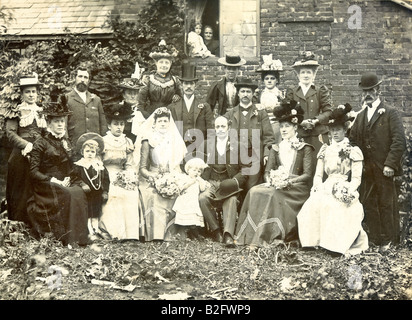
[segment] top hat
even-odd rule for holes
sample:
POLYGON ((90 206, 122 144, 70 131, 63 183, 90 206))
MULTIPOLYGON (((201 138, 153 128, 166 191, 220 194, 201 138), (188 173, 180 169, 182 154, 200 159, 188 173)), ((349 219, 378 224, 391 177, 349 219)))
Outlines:
POLYGON ((109 105, 104 108, 104 113, 107 119, 114 120, 125 120, 129 119, 133 117, 133 111, 129 104, 123 103, 125 102, 120 102, 120 103, 109 105))
POLYGON ((177 77, 182 81, 198 81, 198 79, 196 76, 196 67, 195 65, 190 63, 191 62, 186 62, 182 64, 182 75, 181 77, 177 77))
POLYGON ((104 149, 104 141, 102 137, 99 134, 91 132, 88 132, 83 134, 77 139, 76 146, 75 145, 77 152, 81 153, 80 152, 84 144, 89 141, 94 141, 98 146, 101 153, 104 149))
POLYGON ((381 80, 380 82, 376 74, 372 72, 368 72, 368 73, 363 74, 361 78, 361 82, 359 83, 359 87, 364 90, 367 90, 377 86, 383 81, 381 80))
POLYGON ((45 103, 45 105, 41 113, 43 114, 47 117, 59 117, 66 116, 72 114, 72 111, 68 108, 66 95, 64 94, 63 93, 62 89, 55 87, 50 92, 50 98, 49 102, 45 103))
POLYGON ((178 54, 178 52, 176 48, 172 45, 167 45, 165 41, 161 40, 158 45, 159 46, 154 47, 152 52, 149 55, 152 59, 157 60, 164 58, 171 60, 173 60, 178 54))
POLYGON ((43 84, 39 82, 37 73, 34 72, 30 74, 25 74, 20 77, 19 82, 19 84, 15 86, 17 87, 21 87, 20 88, 28 86, 38 86, 43 85, 43 84))
POLYGON ((226 66, 241 66, 245 64, 246 62, 246 60, 237 55, 235 56, 227 55, 224 57, 222 57, 218 59, 218 63, 219 63, 226 66))
POLYGON ((355 117, 349 114, 352 109, 351 105, 348 103, 343 104, 345 105, 340 105, 332 111, 332 112, 329 118, 329 126, 343 125, 348 121, 353 121, 355 117))
POLYGON ((214 200, 222 200, 230 197, 244 190, 240 188, 239 189, 238 181, 235 179, 226 179, 221 182, 219 187, 215 194, 214 200))
POLYGON ((301 123, 304 117, 304 112, 300 105, 299 106, 295 100, 283 100, 280 105, 280 106, 274 109, 273 113, 275 117, 276 120, 280 122, 285 122, 285 121, 297 124, 301 123))
POLYGON ((316 59, 314 54, 310 51, 302 51, 292 66, 292 68, 303 67, 307 66, 308 67, 318 67, 319 65, 318 61, 316 59))
POLYGON ((238 90, 241 88, 246 87, 251 88, 253 92, 257 89, 258 85, 249 78, 245 77, 241 77, 243 78, 239 78, 239 80, 234 84, 237 90, 238 90))

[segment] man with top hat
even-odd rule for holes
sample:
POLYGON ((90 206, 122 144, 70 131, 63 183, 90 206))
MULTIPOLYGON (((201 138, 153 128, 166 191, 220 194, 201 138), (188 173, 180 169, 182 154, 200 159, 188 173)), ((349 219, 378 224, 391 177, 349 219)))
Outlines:
POLYGON ((228 109, 232 108, 239 103, 235 85, 237 81, 237 79, 241 66, 245 64, 246 60, 236 55, 227 55, 218 59, 218 63, 224 66, 225 76, 220 80, 212 84, 209 90, 207 95, 206 102, 210 103, 211 108, 215 115, 224 115, 228 109))
POLYGON ((328 128, 327 126, 332 109, 332 104, 329 91, 326 86, 315 86, 314 82, 319 65, 314 54, 310 51, 302 51, 292 67, 295 71, 299 81, 299 85, 292 88, 288 88, 286 95, 287 100, 295 100, 301 106, 304 111, 304 119, 298 129, 298 135, 304 139, 308 143, 314 146, 315 150, 313 160, 316 165, 316 156, 323 143, 328 143, 328 128))
POLYGON ((402 159, 407 146, 401 118, 397 110, 388 106, 381 98, 380 81, 375 73, 368 72, 362 75, 359 86, 362 91, 362 102, 364 109, 358 114, 350 131, 350 140, 362 150, 364 157, 364 169, 360 193, 360 197, 365 213, 365 222, 370 242, 381 247, 381 251, 386 251, 391 244, 399 245, 399 214, 397 206, 397 196, 394 181, 394 177, 402 174, 402 159))
POLYGON ((101 100, 98 96, 88 91, 88 87, 91 79, 91 73, 84 65, 77 68, 75 75, 75 84, 73 90, 67 94, 67 104, 72 113, 68 119, 68 136, 71 142, 75 144, 79 137, 86 132, 94 132, 104 136, 107 130, 107 125, 101 100))
POLYGON ((230 120, 232 129, 236 130, 240 144, 241 143, 248 146, 248 154, 238 159, 245 164, 251 163, 250 172, 250 176, 247 183, 246 191, 263 180, 262 179, 262 170, 267 160, 271 146, 275 143, 275 136, 266 110, 259 110, 253 102, 253 95, 258 85, 248 78, 240 78, 236 84, 236 87, 239 100, 239 104, 235 107, 227 112, 224 116, 230 120))
POLYGON ((193 142, 193 150, 199 146, 207 137, 207 129, 213 129, 213 123, 214 119, 213 114, 208 103, 202 102, 195 94, 196 86, 198 79, 196 76, 196 66, 186 61, 182 66, 182 77, 179 77, 182 87, 183 95, 183 99, 169 105, 172 116, 187 146, 191 145, 193 142))
POLYGON ((248 179, 248 176, 243 174, 242 170, 246 167, 240 164, 238 160, 239 154, 246 146, 231 142, 231 140, 237 140, 229 136, 230 128, 228 119, 222 116, 218 116, 215 120, 214 124, 215 130, 215 136, 210 138, 204 142, 203 150, 206 158, 205 161, 208 165, 201 176, 212 185, 199 195, 200 208, 215 241, 224 243, 227 247, 235 247, 233 239, 238 212, 238 206, 239 202, 238 198, 248 179), (222 211, 222 224, 223 230, 221 229, 217 215, 217 211, 222 211))

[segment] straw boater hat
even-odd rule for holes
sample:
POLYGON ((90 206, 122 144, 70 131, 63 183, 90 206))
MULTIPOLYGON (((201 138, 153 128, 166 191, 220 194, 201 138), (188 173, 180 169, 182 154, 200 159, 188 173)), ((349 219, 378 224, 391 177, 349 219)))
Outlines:
POLYGON ((19 80, 19 84, 15 86, 21 88, 29 86, 40 86, 44 84, 42 83, 40 83, 38 79, 38 74, 34 72, 33 73, 25 74, 21 76, 19 80))
POLYGON ((273 112, 274 115, 276 120, 280 122, 284 122, 287 121, 292 123, 297 124, 301 123, 304 117, 304 112, 300 105, 299 106, 295 100, 283 100, 278 108, 275 108, 273 112))
POLYGON ((234 84, 237 90, 244 87, 251 88, 253 93, 257 88, 259 86, 249 78, 245 77, 241 77, 243 78, 239 78, 238 82, 234 84))
POLYGON ((383 81, 381 80, 380 82, 376 74, 372 72, 368 72, 364 74, 363 74, 361 78, 361 82, 359 83, 359 87, 363 90, 367 90, 377 86, 383 81))
POLYGON ((66 116, 72 114, 72 111, 68 108, 66 95, 65 94, 64 95, 62 90, 56 87, 57 88, 52 89, 50 93, 50 98, 49 102, 46 103, 41 112, 41 114, 45 115, 47 118, 54 117, 59 117, 66 116))
POLYGON ((314 54, 310 51, 302 51, 292 66, 292 68, 309 67, 318 67, 319 65, 318 61, 316 59, 314 54))
POLYGON ((178 50, 172 45, 167 45, 165 41, 161 40, 157 46, 153 48, 151 53, 149 55, 152 59, 157 60, 164 58, 171 60, 173 60, 178 54, 178 50))
POLYGON ((104 149, 104 141, 102 137, 99 134, 91 132, 89 132, 81 135, 78 139, 76 143, 76 150, 79 154, 83 146, 86 142, 88 143, 92 143, 99 147, 99 151, 102 152, 104 149))
POLYGON ((184 62, 182 65, 182 76, 180 77, 178 77, 180 81, 198 81, 198 79, 196 76, 196 66, 193 64, 189 62, 184 62))
POLYGON ((345 105, 340 105, 333 110, 329 118, 329 126, 344 125, 349 121, 349 122, 353 121, 355 117, 350 114, 350 113, 352 109, 351 105, 348 103, 343 104, 345 105))
POLYGON ((246 60, 237 55, 227 55, 224 57, 222 57, 218 59, 218 63, 219 63, 226 66, 241 66, 245 64, 246 62, 246 60))
POLYGON ((104 113, 107 119, 114 120, 127 120, 133 117, 133 112, 129 105, 122 102, 116 104, 108 105, 104 108, 104 113))

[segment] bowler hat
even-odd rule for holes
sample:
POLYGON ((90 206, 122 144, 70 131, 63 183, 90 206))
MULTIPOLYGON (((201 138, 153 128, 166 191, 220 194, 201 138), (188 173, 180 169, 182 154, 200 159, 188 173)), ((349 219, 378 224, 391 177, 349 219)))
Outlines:
POLYGON ((217 191, 216 191, 214 200, 222 200, 230 197, 244 190, 240 188, 239 187, 238 182, 237 180, 233 178, 234 179, 227 179, 222 181, 217 191))
POLYGON ((238 90, 241 88, 248 87, 246 88, 251 88, 253 92, 257 89, 258 85, 249 78, 245 77, 241 77, 243 78, 239 78, 239 80, 234 84, 237 90, 238 90))
POLYGON ((181 77, 177 77, 182 81, 198 81, 198 79, 196 76, 196 66, 193 64, 189 62, 186 62, 182 64, 182 75, 181 77))
POLYGON ((376 74, 372 72, 368 72, 364 74, 363 74, 361 78, 361 82, 359 83, 359 87, 364 90, 366 90, 370 89, 379 85, 382 81, 379 81, 379 80, 376 74))
POLYGON ((80 152, 85 142, 92 140, 96 142, 98 145, 101 153, 104 149, 104 141, 102 137, 99 134, 91 132, 89 132, 81 135, 78 139, 76 143, 76 148, 77 152, 80 152))
POLYGON ((226 66, 241 66, 245 64, 246 62, 246 60, 237 55, 231 56, 233 55, 225 55, 225 57, 222 57, 218 59, 218 63, 219 63, 226 66))

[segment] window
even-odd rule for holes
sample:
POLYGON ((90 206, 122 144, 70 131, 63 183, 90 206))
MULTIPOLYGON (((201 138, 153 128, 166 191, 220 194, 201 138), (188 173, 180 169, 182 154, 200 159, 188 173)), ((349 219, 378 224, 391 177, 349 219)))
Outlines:
MULTIPOLYGON (((213 28, 213 38, 218 41, 219 48, 217 56, 223 56, 226 54, 237 54, 243 57, 255 57, 260 54, 258 45, 260 0, 187 0, 186 31, 187 35, 190 31, 191 27, 195 21, 201 21, 204 28, 207 25, 213 28)), ((204 30, 201 37, 205 38, 204 30)))

